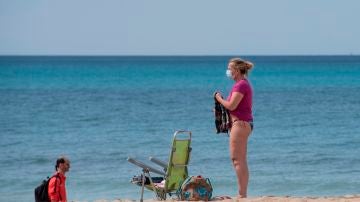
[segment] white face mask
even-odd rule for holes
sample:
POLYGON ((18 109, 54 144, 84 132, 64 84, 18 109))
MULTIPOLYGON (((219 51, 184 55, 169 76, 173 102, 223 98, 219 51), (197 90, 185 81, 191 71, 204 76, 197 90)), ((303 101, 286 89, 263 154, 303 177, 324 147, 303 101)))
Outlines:
POLYGON ((232 78, 232 75, 231 70, 227 69, 226 71, 226 75, 228 78, 232 78))

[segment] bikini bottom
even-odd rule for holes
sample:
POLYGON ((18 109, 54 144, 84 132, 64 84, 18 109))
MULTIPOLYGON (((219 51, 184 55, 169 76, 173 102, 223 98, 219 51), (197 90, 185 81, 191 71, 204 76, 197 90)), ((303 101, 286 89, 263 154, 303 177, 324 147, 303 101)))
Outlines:
MULTIPOLYGON (((248 122, 250 124, 251 130, 252 131, 254 127, 254 124, 252 120, 250 121, 245 121, 248 122)), ((240 121, 242 120, 238 119, 234 119, 236 120, 232 121, 232 126, 235 122, 240 121)))

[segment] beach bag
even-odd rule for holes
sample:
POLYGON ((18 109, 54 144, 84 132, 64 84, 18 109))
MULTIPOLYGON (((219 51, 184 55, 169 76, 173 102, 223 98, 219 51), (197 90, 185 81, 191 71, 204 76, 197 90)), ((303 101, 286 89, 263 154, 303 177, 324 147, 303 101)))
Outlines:
POLYGON ((179 190, 180 200, 187 201, 207 201, 211 200, 212 194, 213 189, 210 181, 209 178, 203 178, 203 177, 199 175, 200 176, 190 176, 184 180, 179 190))
POLYGON ((229 111, 221 104, 216 100, 215 96, 217 92, 214 93, 215 106, 214 110, 215 120, 216 132, 217 134, 222 133, 227 133, 231 126, 230 119, 229 111))
MULTIPOLYGON (((50 180, 50 179, 54 177, 59 178, 58 175, 55 175, 50 178, 48 176, 47 179, 43 180, 43 181, 40 185, 35 188, 34 192, 35 198, 35 202, 50 202, 48 192, 48 188, 50 180)), ((56 182, 55 185, 56 186, 56 182)), ((56 189, 56 187, 54 188, 56 189)))

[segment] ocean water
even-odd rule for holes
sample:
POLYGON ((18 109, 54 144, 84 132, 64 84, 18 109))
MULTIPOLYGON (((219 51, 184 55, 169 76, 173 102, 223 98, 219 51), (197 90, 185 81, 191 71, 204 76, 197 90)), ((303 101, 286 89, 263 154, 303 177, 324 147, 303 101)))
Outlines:
MULTIPOLYGON (((140 174, 141 169, 127 162, 126 157, 131 156, 148 163, 147 156, 155 156, 166 161, 173 133, 180 129, 189 130, 193 133, 191 158, 188 172, 192 175, 202 175, 210 178, 214 189, 213 195, 237 195, 237 186, 228 151, 228 136, 215 134, 213 112, 213 92, 218 89, 226 96, 233 82, 225 77, 225 71, 230 57, 21 57, 8 57, 2 56, 0 63, 0 201, 33 201, 33 191, 43 178, 52 174, 56 158, 63 154, 71 159, 71 167, 67 180, 68 200, 91 201, 98 199, 139 199, 140 188, 129 183, 131 176, 140 174)), ((279 195, 304 196, 334 196, 360 193, 360 57, 356 56, 275 56, 245 56, 256 64, 249 78, 254 90, 254 108, 255 128, 249 140, 248 159, 250 174, 248 196, 279 195)), ((153 194, 147 190, 144 197, 153 199, 153 194)))

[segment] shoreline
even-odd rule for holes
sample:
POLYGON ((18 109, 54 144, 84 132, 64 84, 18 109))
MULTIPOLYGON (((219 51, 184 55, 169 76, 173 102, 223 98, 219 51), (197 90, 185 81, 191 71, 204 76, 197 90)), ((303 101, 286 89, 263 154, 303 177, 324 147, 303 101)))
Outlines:
MULTIPOLYGON (((237 199, 237 197, 221 196, 217 196, 212 200, 211 201, 234 202, 236 201, 241 202, 353 202, 360 201, 360 193, 355 195, 333 196, 310 197, 306 196, 302 197, 282 196, 262 196, 245 198, 237 199)), ((132 202, 139 201, 139 199, 116 199, 112 200, 98 199, 100 200, 95 200, 95 202, 132 202)), ((153 199, 144 199, 144 202, 160 202, 160 201, 153 199)), ((172 199, 168 199, 167 202, 173 202, 178 200, 172 199)), ((80 201, 72 201, 75 202, 82 202, 80 201)))

